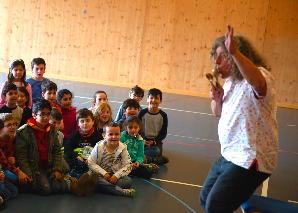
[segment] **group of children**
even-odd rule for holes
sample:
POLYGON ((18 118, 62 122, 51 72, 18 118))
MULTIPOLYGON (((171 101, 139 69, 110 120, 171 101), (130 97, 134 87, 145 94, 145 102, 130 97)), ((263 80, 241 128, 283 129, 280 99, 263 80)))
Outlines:
POLYGON ((43 76, 46 69, 46 64, 43 58, 34 58, 31 64, 33 76, 26 80, 26 68, 23 60, 16 60, 11 63, 6 81, 2 84, 0 104, 0 207, 4 208, 7 200, 16 197, 19 191, 24 192, 31 192, 43 195, 55 193, 71 192, 79 196, 89 195, 97 191, 118 195, 132 197, 136 194, 132 186, 132 176, 150 179, 153 173, 158 172, 159 166, 169 162, 162 152, 162 144, 167 134, 168 119, 166 113, 159 108, 162 98, 162 92, 155 88, 149 90, 147 101, 149 107, 142 109, 139 103, 144 98, 144 90, 138 86, 131 88, 128 99, 123 102, 114 121, 112 117, 112 109, 108 102, 108 97, 106 91, 95 91, 93 104, 89 109, 85 108, 78 110, 72 105, 73 95, 68 89, 62 89, 58 91, 56 84, 43 76))

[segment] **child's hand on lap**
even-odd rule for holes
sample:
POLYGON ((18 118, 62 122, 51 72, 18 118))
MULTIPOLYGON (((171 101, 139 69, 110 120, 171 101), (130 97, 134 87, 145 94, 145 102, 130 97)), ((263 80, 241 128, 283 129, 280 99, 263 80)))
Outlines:
POLYGON ((21 183, 25 183, 30 182, 33 180, 23 172, 20 170, 19 169, 18 176, 20 184, 21 183))
POLYGON ((106 173, 104 176, 104 179, 108 181, 110 181, 110 177, 111 178, 109 174, 110 173, 106 173))
POLYGON ((110 179, 110 181, 109 182, 113 184, 116 184, 118 180, 118 178, 117 177, 113 175, 110 179))
POLYGON ((154 141, 150 140, 145 140, 145 146, 148 146, 149 147, 154 144, 154 141))
POLYGON ((132 164, 134 168, 138 168, 140 164, 139 162, 135 162, 132 164))

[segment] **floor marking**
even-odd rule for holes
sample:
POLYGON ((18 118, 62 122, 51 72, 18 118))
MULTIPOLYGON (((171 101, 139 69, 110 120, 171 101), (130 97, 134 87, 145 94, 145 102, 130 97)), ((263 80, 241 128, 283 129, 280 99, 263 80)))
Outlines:
POLYGON ((162 179, 154 178, 150 178, 153 180, 159 181, 163 182, 172 183, 183 185, 191 186, 200 188, 203 186, 192 184, 186 183, 174 181, 162 179))
MULTIPOLYGON (((174 108, 160 107, 161 109, 173 111, 183 112, 197 114, 211 116, 213 116, 213 114, 202 112, 193 111, 187 110, 176 109, 174 108)), ((74 96, 75 98, 86 99, 93 100, 93 98, 81 96, 74 96)), ((123 104, 122 103, 124 102, 118 101, 109 100, 108 102, 115 103, 123 104)), ((143 107, 147 107, 147 105, 140 105, 143 107)))
POLYGON ((289 124, 286 126, 291 127, 296 127, 296 125, 294 124, 289 124))
POLYGON ((298 201, 288 200, 288 202, 293 203, 294 203, 298 204, 298 201))
POLYGON ((214 142, 220 142, 217 140, 210 139, 202 138, 196 137, 198 138, 181 135, 173 134, 168 133, 169 136, 178 137, 191 139, 203 141, 214 142))
POLYGON ((268 196, 268 192, 269 178, 268 178, 263 182, 262 187, 261 197, 262 196, 267 197, 268 196))
POLYGON ((164 109, 174 111, 183 112, 197 114, 206 115, 211 116, 215 116, 213 114, 201 112, 191 111, 187 110, 183 110, 172 108, 161 107, 161 109, 164 109))
POLYGON ((194 213, 195 213, 197 212, 182 200, 173 194, 167 191, 161 187, 147 180, 143 179, 143 181, 150 184, 158 189, 162 191, 173 198, 179 202, 191 212, 194 213))

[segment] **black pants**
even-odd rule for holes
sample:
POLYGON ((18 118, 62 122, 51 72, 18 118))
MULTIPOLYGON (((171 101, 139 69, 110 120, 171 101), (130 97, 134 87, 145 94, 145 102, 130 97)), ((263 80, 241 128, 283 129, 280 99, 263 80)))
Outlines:
POLYGON ((150 179, 151 178, 153 173, 147 168, 141 164, 140 164, 138 168, 133 169, 130 174, 130 175, 139 177, 147 179, 150 179))
POLYGON ((206 213, 231 213, 237 209, 241 204, 249 198, 260 184, 271 175, 257 171, 255 166, 249 170, 236 165, 228 161, 221 156, 213 165, 209 172, 207 177, 201 190, 200 196, 200 200, 201 206, 205 209, 206 213))

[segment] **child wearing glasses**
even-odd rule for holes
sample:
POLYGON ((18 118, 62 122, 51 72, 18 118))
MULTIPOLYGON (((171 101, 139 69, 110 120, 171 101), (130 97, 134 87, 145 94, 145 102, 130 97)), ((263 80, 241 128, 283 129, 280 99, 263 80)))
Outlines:
POLYGON ((78 180, 64 174, 63 169, 61 147, 57 136, 57 132, 55 127, 49 123, 51 108, 50 102, 44 99, 37 99, 32 108, 32 118, 28 120, 27 124, 18 129, 16 139, 16 158, 21 170, 29 177, 25 183, 21 185, 24 191, 32 192, 43 195, 48 195, 54 193, 61 193, 70 191, 78 195, 88 194, 83 190, 90 189, 85 185, 90 183, 85 180, 78 180))

